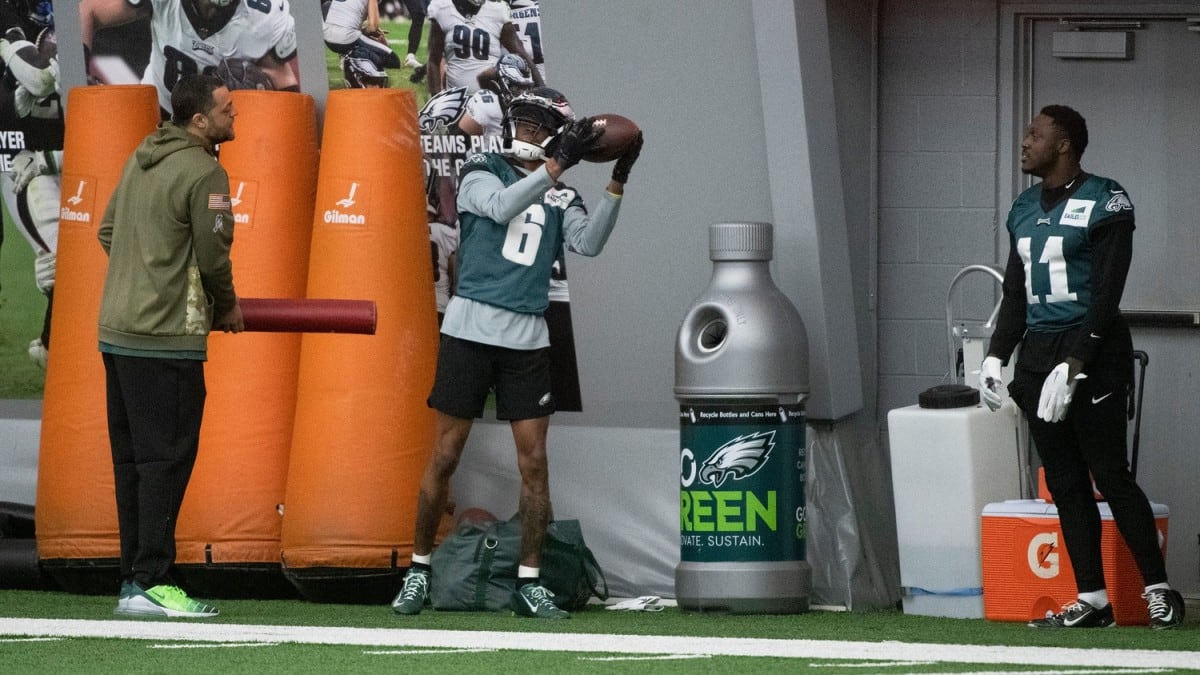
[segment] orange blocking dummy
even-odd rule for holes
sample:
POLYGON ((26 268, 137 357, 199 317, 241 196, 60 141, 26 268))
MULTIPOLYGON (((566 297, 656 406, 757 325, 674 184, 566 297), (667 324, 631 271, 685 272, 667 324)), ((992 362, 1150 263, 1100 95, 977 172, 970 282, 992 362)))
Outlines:
MULTIPOLYGON (((217 596, 271 597, 296 594, 280 572, 280 505, 283 501, 295 406, 301 339, 298 333, 242 333, 234 335, 215 332, 210 335, 206 373, 207 396, 198 456, 176 529, 177 564, 180 575, 193 592, 217 596)), ((235 224, 231 257, 238 296, 302 298, 306 292, 312 212, 318 165, 315 101, 306 94, 250 90, 233 91, 236 138, 220 147, 220 161, 228 173, 235 224)))
POLYGON ((316 197, 307 297, 375 299, 379 311, 376 335, 304 334, 302 343, 296 413, 283 515, 282 548, 285 574, 307 599, 346 602, 386 602, 399 584, 398 565, 407 565, 412 549, 414 511, 421 472, 432 448, 434 416, 424 403, 433 380, 438 337, 432 266, 425 207, 424 178, 415 101, 411 91, 394 89, 352 89, 329 93, 316 197))
POLYGON ((65 126, 64 155, 51 350, 47 366, 40 440, 36 516, 38 554, 44 569, 70 592, 114 593, 119 585, 119 545, 112 460, 107 433, 105 375, 97 338, 98 311, 108 260, 97 238, 99 223, 125 163, 138 144, 158 124, 159 112, 155 87, 147 85, 73 87, 69 93, 65 126))

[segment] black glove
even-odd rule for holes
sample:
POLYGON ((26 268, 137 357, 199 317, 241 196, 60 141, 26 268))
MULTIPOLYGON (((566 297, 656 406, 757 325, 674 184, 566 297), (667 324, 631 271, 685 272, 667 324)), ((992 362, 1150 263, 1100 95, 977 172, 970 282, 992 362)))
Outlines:
POLYGON ((643 142, 643 135, 640 130, 636 137, 629 145, 622 156, 617 159, 614 165, 611 177, 613 181, 623 184, 627 182, 629 175, 631 169, 639 157, 643 142))
POLYGON ((566 170, 578 163, 582 157, 591 150, 604 131, 602 126, 594 125, 592 118, 585 117, 576 121, 564 132, 560 135, 553 156, 562 171, 566 170))

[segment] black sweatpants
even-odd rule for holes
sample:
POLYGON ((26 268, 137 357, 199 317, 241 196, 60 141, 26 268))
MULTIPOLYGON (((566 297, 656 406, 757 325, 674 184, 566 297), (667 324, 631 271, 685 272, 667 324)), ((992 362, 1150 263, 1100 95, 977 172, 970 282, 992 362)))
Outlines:
POLYGON ((1165 582, 1167 578, 1152 509, 1147 498, 1130 472, 1127 455, 1127 409, 1130 361, 1120 363, 1110 371, 1093 368, 1086 379, 1079 381, 1065 418, 1058 423, 1047 423, 1036 416, 1043 381, 1048 374, 1021 370, 1019 360, 1010 392, 1029 421, 1030 432, 1045 471, 1046 482, 1057 508, 1066 548, 1075 574, 1077 590, 1082 593, 1105 589, 1101 551, 1101 520, 1092 489, 1092 480, 1109 505, 1117 527, 1132 553, 1146 585, 1165 582))
POLYGON ((175 533, 176 521, 197 454, 202 415, 206 395, 203 361, 122 356, 102 353, 106 371, 108 427, 114 470, 121 556, 120 565, 123 580, 133 580, 146 587, 170 582, 169 574, 175 560, 175 533))

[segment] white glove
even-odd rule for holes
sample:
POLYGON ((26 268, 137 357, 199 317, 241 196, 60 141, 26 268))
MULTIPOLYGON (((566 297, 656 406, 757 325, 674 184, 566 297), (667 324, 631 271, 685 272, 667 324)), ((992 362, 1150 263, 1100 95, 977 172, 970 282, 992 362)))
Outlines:
POLYGON ((1003 392, 1002 369, 1002 360, 994 356, 988 356, 983 360, 979 372, 979 387, 982 400, 991 411, 996 411, 1000 408, 1004 398, 1003 392))
POLYGON ((44 370, 46 367, 48 356, 48 351, 43 344, 40 338, 35 338, 29 343, 28 350, 29 357, 39 366, 44 370))
POLYGON ((1069 406, 1078 380, 1087 377, 1081 373, 1069 381, 1068 376, 1070 365, 1064 361, 1053 369, 1044 382, 1040 396, 1037 414, 1039 418, 1047 422, 1058 422, 1065 418, 1069 406))
POLYGON ((607 610, 657 612, 664 610, 665 606, 658 604, 661 599, 659 596, 641 596, 641 597, 625 600, 606 607, 607 610))
POLYGON ((44 294, 49 294, 53 289, 55 284, 56 264, 56 254, 48 252, 39 252, 35 257, 34 267, 36 284, 39 290, 44 294))
POLYGON ((14 108, 20 118, 29 117, 38 101, 23 84, 18 84, 13 93, 14 108))
POLYGON ((36 48, 34 44, 26 39, 23 33, 19 29, 15 32, 11 32, 5 33, 4 37, 0 40, 0 59, 6 63, 16 58, 16 53, 21 49, 25 47, 32 47, 36 48))
POLYGON ((47 161, 46 152, 25 149, 14 155, 11 161, 11 169, 14 186, 14 192, 18 193, 27 187, 34 178, 41 175, 47 175, 53 173, 54 169, 47 161))

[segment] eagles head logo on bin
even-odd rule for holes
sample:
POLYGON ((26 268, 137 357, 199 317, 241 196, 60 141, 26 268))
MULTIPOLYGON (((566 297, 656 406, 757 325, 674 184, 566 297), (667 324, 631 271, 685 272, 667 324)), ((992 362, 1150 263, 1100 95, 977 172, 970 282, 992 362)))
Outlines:
POLYGON ((754 474, 765 464, 774 446, 775 431, 751 433, 735 438, 719 448, 702 463, 698 474, 701 482, 720 487, 727 478, 738 480, 754 474))

